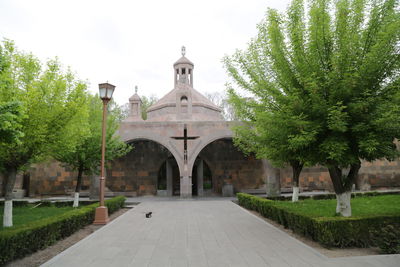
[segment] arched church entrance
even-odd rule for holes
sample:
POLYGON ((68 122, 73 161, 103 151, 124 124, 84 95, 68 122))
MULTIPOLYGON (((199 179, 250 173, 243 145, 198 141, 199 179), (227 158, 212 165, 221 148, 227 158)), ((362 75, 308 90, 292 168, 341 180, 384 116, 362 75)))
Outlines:
MULTIPOLYGON (((172 153, 164 146, 158 142, 146 139, 136 139, 128 142, 134 148, 127 155, 113 161, 108 169, 106 182, 107 190, 111 191, 115 194, 121 194, 134 196, 153 195, 161 194, 168 195, 168 189, 172 195, 172 183, 170 186, 159 176, 163 170, 165 178, 169 169, 173 177, 178 177, 177 182, 179 183, 179 170, 178 165, 172 153), (171 169, 166 168, 171 165, 171 169)), ((174 186, 178 186, 178 190, 177 194, 179 195, 179 184, 174 186)))
MULTIPOLYGON (((230 189, 232 194, 241 191, 251 189, 255 189, 265 187, 264 173, 262 161, 257 159, 252 155, 246 155, 234 146, 232 138, 221 138, 211 142, 203 147, 199 153, 193 166, 192 179, 192 183, 203 183, 203 195, 224 195, 223 192, 229 192, 230 189), (207 173, 203 170, 203 179, 193 179, 195 174, 199 173, 199 162, 203 162, 203 166, 207 165, 208 168, 207 173)), ((197 185, 197 193, 201 196, 201 187, 197 185)), ((193 194, 195 192, 192 188, 193 194)))

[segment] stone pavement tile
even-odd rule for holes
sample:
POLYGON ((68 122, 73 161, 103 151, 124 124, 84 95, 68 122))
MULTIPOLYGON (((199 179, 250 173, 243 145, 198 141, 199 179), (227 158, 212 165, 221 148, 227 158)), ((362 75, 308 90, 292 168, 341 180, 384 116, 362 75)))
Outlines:
POLYGON ((244 258, 248 265, 253 267, 260 266, 268 266, 267 262, 256 252, 252 250, 247 250, 249 251, 243 251, 242 254, 244 258))
POLYGON ((337 265, 345 265, 359 267, 357 266, 364 267, 378 266, 393 267, 399 267, 400 265, 400 254, 396 254, 394 255, 384 255, 364 256, 352 257, 340 258, 330 259, 330 262, 337 265))
POLYGON ((61 258, 56 261, 54 261, 50 263, 49 262, 42 265, 40 266, 53 267, 62 267, 81 266, 90 266, 90 265, 93 260, 92 258, 80 259, 69 258, 65 258, 61 259, 61 258))
POLYGON ((292 266, 288 264, 285 259, 277 256, 261 254, 260 255, 263 259, 266 262, 267 266, 273 266, 271 267, 277 266, 284 267, 288 267, 292 266))
POLYGON ((114 265, 115 266, 119 266, 118 262, 113 261, 110 259, 106 259, 102 258, 104 259, 95 259, 87 266, 90 267, 109 267, 114 265))
POLYGON ((188 260, 189 266, 202 266, 207 267, 208 265, 207 260, 205 255, 198 254, 196 255, 188 255, 188 260))
POLYGON ((169 259, 171 254, 171 250, 169 247, 165 246, 156 246, 154 250, 152 255, 151 256, 151 260, 161 261, 168 262, 169 259))
POLYGON ((182 259, 172 258, 174 259, 170 259, 169 264, 169 266, 174 267, 186 267, 190 266, 187 264, 189 264, 187 259, 182 259))
MULTIPOLYGON (((149 263, 150 259, 135 259, 132 261, 130 266, 135 267, 147 267, 149 263)), ((117 267, 117 265, 111 265, 108 267, 112 267, 113 266, 117 267)))
POLYGON ((157 246, 153 245, 149 245, 145 244, 141 246, 140 246, 134 258, 137 259, 150 259, 152 256, 154 249, 157 246))
POLYGON ((147 266, 150 267, 163 267, 168 266, 169 262, 168 258, 167 260, 163 260, 155 259, 151 258, 147 266))

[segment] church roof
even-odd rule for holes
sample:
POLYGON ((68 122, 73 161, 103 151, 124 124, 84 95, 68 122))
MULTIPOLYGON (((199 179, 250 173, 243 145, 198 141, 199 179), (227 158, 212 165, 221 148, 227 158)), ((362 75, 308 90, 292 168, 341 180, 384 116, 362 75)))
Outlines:
POLYGON ((194 65, 191 61, 184 56, 182 56, 179 60, 175 62, 173 66, 180 64, 187 64, 194 65))
POLYGON ((129 100, 130 101, 141 101, 141 100, 140 96, 136 93, 130 97, 129 100))
MULTIPOLYGON (((181 88, 177 87, 176 88, 172 90, 154 104, 148 108, 148 112, 152 111, 168 106, 176 106, 176 94, 180 89, 181 88)), ((199 92, 193 88, 190 88, 191 92, 192 102, 194 106, 201 106, 209 108, 217 111, 221 111, 221 109, 208 99, 199 92)))
POLYGON ((136 84, 135 87, 135 94, 133 95, 129 98, 129 102, 137 101, 141 101, 141 99, 139 95, 137 94, 138 90, 138 86, 136 84))

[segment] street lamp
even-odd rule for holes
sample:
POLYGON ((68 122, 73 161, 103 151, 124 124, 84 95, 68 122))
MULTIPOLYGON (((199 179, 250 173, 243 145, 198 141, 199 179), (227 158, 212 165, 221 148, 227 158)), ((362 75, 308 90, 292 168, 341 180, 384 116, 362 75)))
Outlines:
POLYGON ((106 127, 107 105, 110 100, 111 100, 113 92, 114 92, 115 86, 108 83, 99 84, 99 95, 103 102, 103 108, 102 131, 102 146, 101 163, 100 188, 99 187, 100 195, 100 206, 96 208, 95 215, 95 219, 94 224, 102 225, 107 224, 109 220, 108 215, 108 210, 104 203, 105 179, 105 160, 106 138, 106 127))

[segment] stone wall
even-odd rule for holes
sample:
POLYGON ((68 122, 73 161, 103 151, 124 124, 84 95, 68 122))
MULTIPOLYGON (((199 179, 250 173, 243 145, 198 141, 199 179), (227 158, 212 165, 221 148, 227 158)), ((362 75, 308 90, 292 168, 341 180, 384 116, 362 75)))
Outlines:
POLYGON ((248 189, 256 189, 265 187, 265 181, 261 159, 260 161, 251 156, 247 157, 233 145, 232 140, 224 139, 215 141, 208 145, 200 152, 199 157, 207 162, 212 172, 213 187, 215 193, 221 194, 223 183, 232 183, 234 187, 234 191, 236 192, 248 189))
MULTIPOLYGON (((76 182, 77 176, 77 172, 73 171, 69 168, 64 168, 59 162, 55 161, 45 162, 47 163, 35 164, 29 171, 30 176, 29 189, 29 196, 52 195, 62 195, 69 194, 75 191, 76 182)), ((83 177, 82 185, 81 190, 86 192, 89 188, 90 184, 90 179, 87 177, 83 177)))
POLYGON ((132 142, 134 149, 125 156, 112 162, 111 167, 107 172, 107 177, 106 184, 109 189, 114 192, 125 192, 131 195, 155 195, 157 190, 157 186, 158 172, 161 166, 168 157, 172 156, 170 152, 163 146, 155 142, 144 140, 132 142))
MULTIPOLYGON (((380 189, 400 187, 400 160, 392 161, 392 162, 385 160, 379 160, 372 162, 363 161, 356 182, 356 189, 364 191, 380 189)), ((300 176, 300 188, 304 191, 311 191, 316 190, 320 191, 327 190, 333 192, 333 187, 327 168, 316 166, 314 167, 304 168, 300 176)), ((292 169, 288 167, 281 169, 281 175, 280 173, 281 183, 282 191, 289 190, 292 186, 292 169)))

